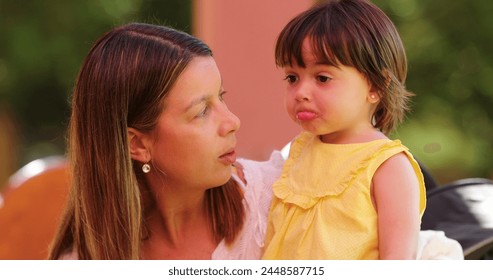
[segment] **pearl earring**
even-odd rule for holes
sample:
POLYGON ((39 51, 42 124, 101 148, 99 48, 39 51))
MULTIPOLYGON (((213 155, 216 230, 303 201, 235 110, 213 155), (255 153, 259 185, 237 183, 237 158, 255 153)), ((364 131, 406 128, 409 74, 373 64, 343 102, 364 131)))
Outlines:
POLYGON ((148 163, 144 163, 146 164, 143 164, 142 169, 143 172, 145 173, 149 173, 151 169, 151 167, 148 163))
POLYGON ((370 97, 371 99, 375 99, 375 95, 373 94, 371 94, 370 97))

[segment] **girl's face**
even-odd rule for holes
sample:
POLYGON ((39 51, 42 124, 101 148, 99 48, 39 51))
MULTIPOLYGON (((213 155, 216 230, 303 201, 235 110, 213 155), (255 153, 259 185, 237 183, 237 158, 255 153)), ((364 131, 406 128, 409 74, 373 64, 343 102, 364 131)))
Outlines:
POLYGON ((367 79, 353 67, 340 65, 336 67, 318 62, 313 54, 310 40, 305 39, 302 48, 302 54, 306 67, 302 68, 297 65, 284 67, 287 84, 287 93, 285 97, 285 104, 288 113, 293 120, 301 125, 303 129, 314 134, 321 136, 321 140, 327 143, 349 143, 361 138, 362 134, 374 131, 371 121, 371 113, 378 101, 378 94, 373 92, 367 79))
POLYGON ((225 103, 221 76, 214 59, 210 57, 197 57, 192 60, 178 79, 166 98, 163 112, 160 116, 155 131, 157 136, 152 148, 152 163, 154 170, 150 172, 158 175, 166 186, 171 186, 209 188, 224 184, 231 176, 231 167, 236 158, 235 150, 236 142, 235 134, 240 126, 240 120, 228 108, 225 103), (157 167, 160 171, 154 171, 157 167))

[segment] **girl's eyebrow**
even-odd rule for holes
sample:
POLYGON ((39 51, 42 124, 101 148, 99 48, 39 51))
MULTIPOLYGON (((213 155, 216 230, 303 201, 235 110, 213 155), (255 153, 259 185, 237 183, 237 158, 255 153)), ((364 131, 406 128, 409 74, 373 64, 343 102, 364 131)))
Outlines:
POLYGON ((322 61, 318 61, 314 64, 317 66, 320 66, 333 67, 337 69, 340 69, 340 65, 334 65, 334 64, 322 61))

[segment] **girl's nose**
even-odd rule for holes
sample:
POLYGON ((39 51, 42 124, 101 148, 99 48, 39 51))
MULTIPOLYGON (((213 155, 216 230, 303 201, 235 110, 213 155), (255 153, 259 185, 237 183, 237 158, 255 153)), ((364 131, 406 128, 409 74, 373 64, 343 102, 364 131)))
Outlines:
POLYGON ((294 96, 296 100, 296 101, 301 102, 305 101, 309 101, 311 100, 310 93, 309 85, 306 83, 304 83, 300 82, 294 91, 294 96))

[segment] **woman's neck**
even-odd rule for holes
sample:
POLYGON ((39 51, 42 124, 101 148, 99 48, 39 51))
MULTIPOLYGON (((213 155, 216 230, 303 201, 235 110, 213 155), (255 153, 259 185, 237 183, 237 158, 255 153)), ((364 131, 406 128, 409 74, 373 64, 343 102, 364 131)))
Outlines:
POLYGON ((167 193, 155 196, 155 207, 151 210, 147 221, 148 235, 148 239, 144 240, 144 253, 146 258, 159 259, 210 259, 211 255, 218 243, 215 239, 212 230, 212 226, 206 210, 204 206, 205 192, 200 193, 176 194, 167 193))

